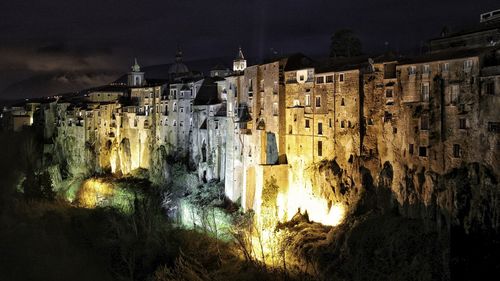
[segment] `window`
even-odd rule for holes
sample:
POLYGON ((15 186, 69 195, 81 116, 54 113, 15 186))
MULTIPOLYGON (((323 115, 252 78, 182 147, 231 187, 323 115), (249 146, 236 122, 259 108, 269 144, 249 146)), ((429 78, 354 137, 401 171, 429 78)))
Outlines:
POLYGON ((494 95, 495 93, 495 86, 494 82, 491 81, 487 83, 486 84, 485 88, 486 87, 485 91, 487 95, 494 95))
POLYGON ((488 132, 500 133, 500 122, 488 122, 488 132))
POLYGON ((215 121, 214 123, 214 127, 216 130, 219 129, 219 121, 215 121))
POLYGON ((409 66, 408 69, 408 75, 414 75, 416 72, 416 67, 414 66, 409 66))
POLYGON ((278 116, 278 103, 276 102, 274 103, 273 104, 273 114, 274 116, 278 116))
POLYGON ((176 120, 173 120, 172 126, 174 126, 174 128, 177 124, 176 120))
POLYGON ((316 106, 317 107, 321 107, 321 97, 320 96, 316 96, 316 104, 315 102, 316 106))
POLYGON ((468 59, 470 60, 465 60, 464 63, 464 71, 470 71, 472 67, 472 60, 468 59))
POLYGON ((322 145, 322 141, 318 141, 318 150, 317 148, 318 152, 318 156, 322 156, 323 152, 322 154, 322 147, 323 149, 322 145))
POLYGON ((465 118, 460 118, 459 121, 459 129, 464 129, 468 128, 466 126, 467 123, 465 118))
POLYGON ((448 72, 449 70, 449 63, 444 63, 442 67, 443 72, 448 72))
POLYGON ((293 118, 294 116, 294 122, 298 121, 297 120, 297 114, 294 114, 293 118))
POLYGON ((333 83, 333 75, 329 75, 327 76, 326 77, 326 83, 333 83))
POLYGON ((306 119, 305 122, 305 128, 310 128, 310 120, 306 119))
POLYGON ((429 83, 423 83, 422 86, 422 101, 424 102, 428 102, 429 100, 429 83))
POLYGON ((296 107, 296 106, 300 106, 300 101, 297 99, 296 98, 293 102, 293 106, 296 107))
POLYGON ((429 130, 429 117, 426 115, 422 115, 420 119, 420 130, 429 130))
POLYGON ((177 104, 175 101, 173 104, 173 112, 177 112, 177 104))
POLYGON ((450 95, 450 104, 454 106, 458 103, 459 87, 459 85, 452 85, 450 95))
POLYGON ((324 82, 324 77, 322 76, 316 78, 316 83, 319 84, 323 84, 324 82))
POLYGON ((322 135, 323 133, 323 129, 322 122, 319 122, 318 125, 318 135, 322 135))
POLYGON ((307 94, 305 96, 305 106, 310 106, 310 96, 311 95, 307 94))
POLYGON ((387 89, 385 90, 386 98, 392 98, 393 96, 393 89, 387 89))
POLYGON ((453 144, 453 157, 455 158, 459 158, 461 154, 461 152, 460 145, 458 144, 453 144))
POLYGON ((426 65, 423 65, 423 73, 429 73, 430 71, 430 67, 427 63, 426 65))
POLYGON ((304 81, 304 75, 300 75, 299 79, 300 81, 304 81))
POLYGON ((408 150, 410 155, 413 155, 414 153, 414 144, 409 144, 409 146, 408 150))
POLYGON ((340 73, 339 76, 339 82, 344 82, 344 73, 340 73))
POLYGON ((352 124, 351 125, 351 121, 348 120, 347 123, 347 127, 350 128, 351 128, 352 124))
POLYGON ((329 122, 329 127, 332 128, 332 120, 330 117, 329 122))
POLYGON ((419 149, 419 156, 422 157, 427 157, 427 147, 420 146, 419 149))
POLYGON ((342 120, 340 126, 341 128, 345 128, 345 122, 346 121, 342 120))
POLYGON ((180 112, 183 113, 184 112, 184 108, 182 107, 180 107, 180 112))
POLYGON ((345 101, 343 97, 341 100, 341 106, 345 106, 345 101))
POLYGON ((182 127, 183 127, 183 121, 180 121, 179 126, 182 127))
POLYGON ((165 118, 164 125, 167 126, 168 126, 168 118, 165 118))
POLYGON ((393 127, 393 134, 396 134, 397 132, 397 127, 393 127))

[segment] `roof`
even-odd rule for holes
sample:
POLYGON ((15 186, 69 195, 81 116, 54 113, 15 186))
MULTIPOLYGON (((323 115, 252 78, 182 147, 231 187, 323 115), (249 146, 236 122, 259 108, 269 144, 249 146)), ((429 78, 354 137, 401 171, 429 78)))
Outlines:
POLYGON ((115 84, 113 85, 107 85, 101 86, 94 88, 88 90, 89 93, 96 92, 123 92, 128 90, 130 88, 126 85, 115 84))
POLYGON ((207 129, 207 119, 205 119, 201 125, 199 129, 207 129))
POLYGON ((209 78, 205 78, 200 88, 197 93, 193 103, 195 105, 210 105, 222 103, 218 96, 217 84, 216 83, 215 84, 213 79, 209 78))
POLYGON ((223 117, 227 116, 227 105, 224 103, 218 110, 215 114, 215 116, 219 117, 223 117))
POLYGON ((398 64, 401 65, 419 63, 430 62, 434 61, 447 60, 458 59, 478 56, 485 53, 493 51, 500 50, 500 46, 495 46, 493 47, 478 48, 472 49, 452 50, 448 50, 440 52, 435 53, 431 53, 419 56, 406 58, 401 60, 398 64))
POLYGON ((438 41, 443 39, 447 39, 460 36, 487 31, 491 30, 500 29, 500 22, 494 21, 496 22, 487 22, 481 23, 478 25, 456 32, 451 33, 447 35, 430 39, 429 41, 438 41))
POLYGON ((284 69, 284 71, 289 71, 307 68, 312 67, 314 67, 315 62, 310 58, 301 53, 297 53, 287 56, 286 65, 284 69))
POLYGON ((352 57, 346 58, 329 58, 322 61, 317 64, 316 69, 316 73, 332 72, 337 71, 353 70, 361 68, 367 66, 369 57, 365 55, 363 56, 352 57))
POLYGON ((239 50, 237 56, 235 60, 244 60, 244 55, 243 55, 241 47, 239 47, 239 50))

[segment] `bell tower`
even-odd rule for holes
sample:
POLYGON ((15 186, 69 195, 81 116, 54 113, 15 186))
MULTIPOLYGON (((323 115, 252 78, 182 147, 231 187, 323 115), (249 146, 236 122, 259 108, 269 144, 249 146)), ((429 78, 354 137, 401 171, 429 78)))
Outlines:
POLYGON ((128 86, 141 86, 145 83, 144 78, 144 72, 142 72, 140 71, 140 67, 137 62, 137 60, 135 57, 134 62, 135 62, 133 66, 131 68, 131 72, 128 73, 128 86))
POLYGON ((242 52, 241 47, 240 47, 236 58, 237 59, 233 60, 233 71, 237 72, 240 71, 244 71, 244 70, 247 66, 246 61, 242 52))

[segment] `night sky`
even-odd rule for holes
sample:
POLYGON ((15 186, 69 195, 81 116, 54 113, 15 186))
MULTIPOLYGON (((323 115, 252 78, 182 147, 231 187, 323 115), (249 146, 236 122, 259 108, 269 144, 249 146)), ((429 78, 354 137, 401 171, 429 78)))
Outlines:
POLYGON ((328 54, 330 36, 338 28, 348 28, 353 29, 363 42, 363 50, 368 53, 382 52, 385 48, 384 43, 388 42, 391 49, 407 53, 416 49, 429 38, 438 36, 443 26, 449 26, 453 32, 478 22, 480 13, 500 8, 497 0, 460 1, 456 0, 438 1, 434 0, 408 1, 379 0, 375 1, 352 0, 348 1, 307 0, 299 1, 232 0, 212 1, 189 0, 137 1, 87 0, 83 1, 57 0, 44 1, 36 0, 0 1, 0 98, 16 98, 77 90, 83 88, 109 83, 122 73, 126 72, 136 56, 142 66, 172 62, 177 45, 181 45, 186 61, 210 58, 230 58, 236 55, 237 49, 240 44, 252 64, 267 56, 274 50, 280 53, 302 52, 314 58, 321 58, 328 54))

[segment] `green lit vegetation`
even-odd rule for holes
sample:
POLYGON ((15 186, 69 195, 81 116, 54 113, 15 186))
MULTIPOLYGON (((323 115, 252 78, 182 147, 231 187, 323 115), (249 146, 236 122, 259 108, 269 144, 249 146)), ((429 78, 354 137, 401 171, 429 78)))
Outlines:
MULTIPOLYGON (((230 216, 231 212, 238 213, 236 208, 222 208, 226 202, 220 194, 220 185, 209 184, 195 188, 183 199, 194 209, 205 206, 204 210, 200 210, 202 224, 191 229, 181 228, 166 216, 166 212, 175 203, 167 200, 173 192, 179 188, 176 184, 166 187, 152 186, 148 180, 133 178, 118 179, 107 177, 91 178, 87 181, 79 179, 80 185, 71 191, 72 195, 68 197, 68 190, 56 190, 50 174, 38 160, 36 141, 30 133, 26 132, 21 134, 9 134, 0 138, 1 145, 10 145, 12 150, 0 150, 0 166, 5 176, 0 178, 1 195, 0 200, 0 251, 2 255, 0 262, 0 277, 7 280, 209 280, 293 280, 280 269, 272 270, 243 258, 234 243, 224 241, 220 224, 230 216), (31 145, 31 155, 27 155, 26 145, 31 145), (83 198, 92 204, 84 207, 83 198)), ((194 178, 185 173, 184 180, 189 181, 194 178)), ((70 182, 72 178, 66 177, 65 181, 70 182)))

